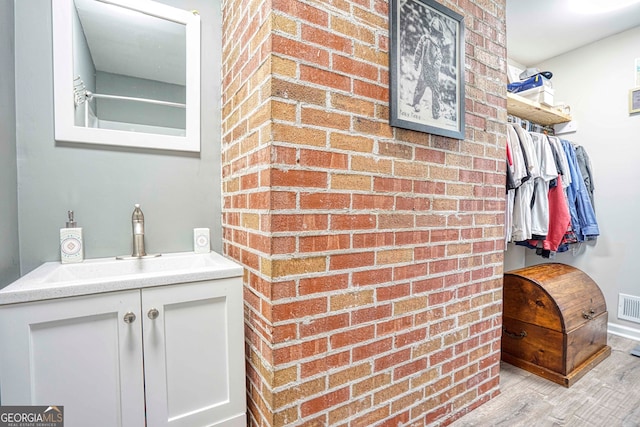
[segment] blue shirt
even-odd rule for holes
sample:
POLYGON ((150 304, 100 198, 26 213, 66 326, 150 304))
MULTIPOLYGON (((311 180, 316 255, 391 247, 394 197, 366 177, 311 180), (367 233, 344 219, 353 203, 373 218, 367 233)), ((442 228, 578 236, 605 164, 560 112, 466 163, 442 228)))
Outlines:
POLYGON ((571 185, 566 189, 572 226, 577 237, 578 241, 582 242, 586 239, 593 238, 599 235, 599 230, 594 210, 583 178, 578 165, 575 150, 573 146, 569 141, 561 140, 562 146, 567 158, 569 166, 571 178, 571 185))

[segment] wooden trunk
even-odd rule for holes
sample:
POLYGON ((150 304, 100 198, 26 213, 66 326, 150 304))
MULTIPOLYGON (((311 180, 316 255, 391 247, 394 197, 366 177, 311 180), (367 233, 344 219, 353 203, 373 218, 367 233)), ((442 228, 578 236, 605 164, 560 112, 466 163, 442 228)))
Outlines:
POLYGON ((504 361, 562 385, 569 387, 596 365, 610 355, 611 349, 607 344, 607 327, 608 315, 604 298, 600 288, 588 275, 574 267, 558 263, 547 263, 506 272, 504 277, 502 357, 504 361))

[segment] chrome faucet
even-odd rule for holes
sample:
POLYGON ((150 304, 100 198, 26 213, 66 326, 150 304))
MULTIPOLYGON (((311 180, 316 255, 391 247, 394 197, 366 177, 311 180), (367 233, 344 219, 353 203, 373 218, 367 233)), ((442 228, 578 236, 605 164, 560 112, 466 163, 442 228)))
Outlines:
POLYGON ((132 216, 133 244, 133 248, 132 257, 143 257, 147 255, 145 250, 144 235, 144 215, 141 209, 139 204, 134 204, 134 210, 132 216))
POLYGON ((139 204, 135 204, 132 216, 133 246, 132 256, 117 256, 116 259, 122 260, 133 259, 152 258, 161 256, 161 254, 147 254, 145 250, 145 243, 144 239, 145 235, 144 226, 144 215, 139 204))

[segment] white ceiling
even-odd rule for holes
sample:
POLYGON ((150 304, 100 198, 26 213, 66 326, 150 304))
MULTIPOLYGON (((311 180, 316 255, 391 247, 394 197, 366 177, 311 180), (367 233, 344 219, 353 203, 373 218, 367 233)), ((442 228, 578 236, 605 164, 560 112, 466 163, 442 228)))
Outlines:
MULTIPOLYGON (((588 14, 572 11, 570 6, 571 0, 507 0, 507 57, 527 67, 534 66, 543 61, 596 41, 640 25, 640 3, 618 10, 600 14, 588 14)), ((612 0, 604 0, 605 3, 612 0)))
POLYGON ((96 70, 100 71, 181 85, 185 85, 186 77, 186 32, 185 25, 155 16, 151 13, 142 13, 116 5, 93 0, 74 0, 75 5, 96 70))

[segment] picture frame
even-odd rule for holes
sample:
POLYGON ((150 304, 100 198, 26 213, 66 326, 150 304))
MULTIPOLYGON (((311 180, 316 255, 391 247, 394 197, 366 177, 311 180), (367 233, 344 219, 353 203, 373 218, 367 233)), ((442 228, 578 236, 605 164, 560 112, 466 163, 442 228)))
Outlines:
POLYGON ((390 21, 390 126, 409 129, 457 139, 465 139, 465 116, 464 17, 433 0, 390 0, 390 21))
POLYGON ((640 112, 640 87, 632 88, 629 92, 629 114, 633 114, 638 113, 640 112))

